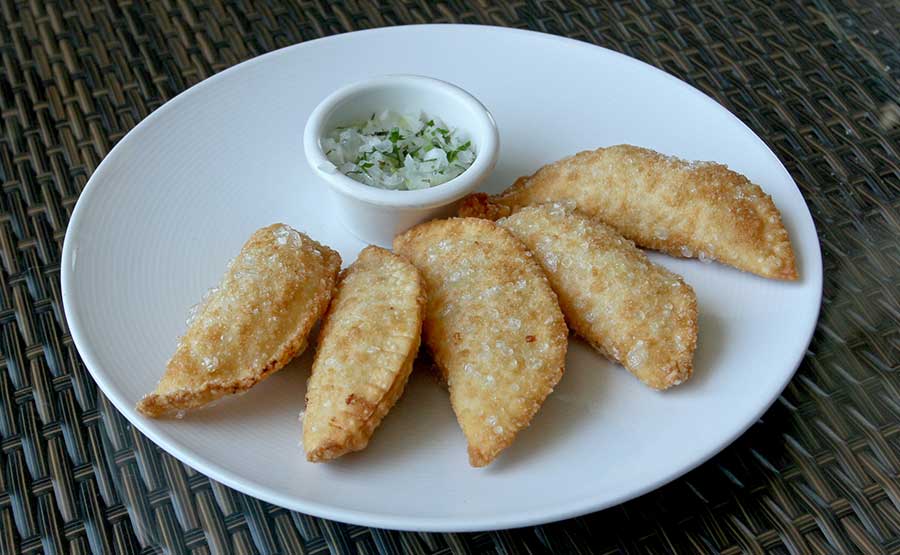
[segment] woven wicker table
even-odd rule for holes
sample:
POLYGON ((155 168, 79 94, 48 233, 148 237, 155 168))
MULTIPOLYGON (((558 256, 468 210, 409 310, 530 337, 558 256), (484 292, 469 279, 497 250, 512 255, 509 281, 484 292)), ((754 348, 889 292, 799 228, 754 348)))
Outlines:
POLYGON ((210 0, 203 2, 7 1, 0 3, 0 177, 3 189, 0 198, 0 353, 0 553, 544 553, 900 553, 900 156, 900 3, 864 4, 817 0, 806 3, 701 1, 689 6, 649 3, 590 5, 561 0, 511 3, 493 8, 486 3, 394 1, 377 6, 364 2, 210 0), (78 357, 67 328, 60 297, 59 258, 68 218, 89 176, 113 145, 142 118, 184 89, 242 60, 297 42, 363 28, 421 22, 460 22, 515 26, 568 36, 608 47, 656 65, 710 94, 762 136, 786 165, 808 201, 821 238, 825 268, 824 300, 819 325, 802 366, 780 399, 751 430, 714 459, 666 487, 621 506, 573 520, 526 529, 474 534, 401 533, 341 524, 290 512, 216 484, 160 451, 126 422, 99 392, 78 357))

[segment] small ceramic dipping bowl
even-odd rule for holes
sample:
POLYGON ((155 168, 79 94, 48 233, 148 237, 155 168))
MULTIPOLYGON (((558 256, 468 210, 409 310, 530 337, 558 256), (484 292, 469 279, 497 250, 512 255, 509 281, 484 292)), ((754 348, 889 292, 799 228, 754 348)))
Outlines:
POLYGON ((304 149, 307 160, 313 171, 330 188, 339 220, 352 234, 369 243, 390 247, 394 236, 417 224, 434 218, 450 216, 455 202, 478 187, 494 168, 499 152, 499 135, 493 118, 487 109, 473 96, 458 86, 437 79, 413 75, 387 75, 348 85, 337 90, 322 101, 308 118, 304 133, 304 149), (448 126, 455 128, 472 142, 476 157, 471 166, 458 176, 442 184, 419 190, 386 190, 364 184, 344 175, 327 159, 321 141, 336 127, 355 124, 387 109, 401 113, 423 113, 441 118, 448 126))

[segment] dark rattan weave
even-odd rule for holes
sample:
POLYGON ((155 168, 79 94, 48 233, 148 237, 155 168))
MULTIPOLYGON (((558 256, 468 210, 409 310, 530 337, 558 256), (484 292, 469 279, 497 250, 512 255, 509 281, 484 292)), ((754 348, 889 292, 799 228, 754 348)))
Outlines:
POLYGON ((362 2, 210 0, 191 5, 184 1, 0 1, 0 182, 0 352, 0 554, 19 553, 543 553, 900 553, 900 271, 900 106, 900 3, 784 2, 705 0, 689 6, 641 1, 624 5, 584 5, 566 0, 518 1, 503 5, 397 0, 377 6, 362 2), (798 374, 772 409, 736 443, 692 473, 642 498, 590 516, 528 529, 474 534, 398 533, 340 524, 286 511, 218 485, 166 455, 130 426, 100 394, 77 355, 61 311, 59 260, 67 220, 91 172, 116 141, 150 112, 187 87, 244 59, 304 40, 357 29, 418 22, 457 22, 507 25, 565 35, 609 47, 653 64, 704 90, 735 113, 772 146, 800 186, 816 220, 825 260, 824 302, 818 329, 798 374))

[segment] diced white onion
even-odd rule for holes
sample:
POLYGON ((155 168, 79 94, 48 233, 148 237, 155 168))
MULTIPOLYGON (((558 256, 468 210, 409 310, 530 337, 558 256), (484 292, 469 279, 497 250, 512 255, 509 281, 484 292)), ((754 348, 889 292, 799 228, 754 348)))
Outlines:
POLYGON ((476 155, 473 145, 461 132, 446 126, 441 119, 423 114, 401 114, 386 110, 376 114, 366 121, 332 130, 322 143, 327 157, 339 171, 357 181, 378 188, 398 190, 412 190, 423 189, 444 183, 460 175, 474 162, 476 155))

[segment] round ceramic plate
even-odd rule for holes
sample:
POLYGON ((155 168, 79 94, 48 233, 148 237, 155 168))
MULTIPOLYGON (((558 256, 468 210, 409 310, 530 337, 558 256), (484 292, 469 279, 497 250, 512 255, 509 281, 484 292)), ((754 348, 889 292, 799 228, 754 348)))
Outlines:
POLYGON ((811 216, 798 189, 778 159, 752 131, 710 98, 672 77, 638 61, 592 45, 543 34, 479 26, 410 26, 345 34, 288 47, 241 64, 199 84, 160 108, 122 139, 91 177, 69 223, 61 265, 65 312, 79 353, 104 393, 133 424, 168 452, 213 479, 277 505, 335 520, 394 529, 457 531, 513 527, 552 521, 608 507, 658 487, 708 459, 749 427, 779 395, 799 364, 814 328, 821 296, 822 270, 818 241, 811 216), (306 354, 246 394, 177 420, 148 420, 134 411, 135 403, 154 387, 185 326, 186 312, 222 274, 228 261, 255 229, 277 221, 286 223, 339 250, 347 265, 364 245, 342 229, 333 214, 325 186, 315 178, 303 159, 301 138, 307 116, 323 97, 346 83, 389 72, 423 74, 456 83, 474 94, 493 112, 501 133, 501 159, 485 188, 495 192, 542 165, 581 150, 619 143, 641 145, 683 158, 722 161, 763 187, 780 209, 796 251, 801 279, 794 283, 766 280, 722 266, 652 255, 654 260, 683 275, 698 294, 701 332, 692 380, 665 393, 653 391, 573 337, 565 376, 526 431, 487 469, 468 466, 465 441, 451 410, 447 393, 426 376, 416 375, 365 451, 329 464, 308 464, 301 449, 298 413, 302 410, 311 354, 306 354))

